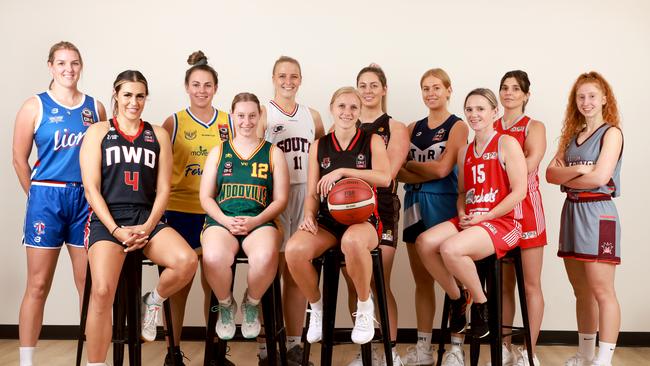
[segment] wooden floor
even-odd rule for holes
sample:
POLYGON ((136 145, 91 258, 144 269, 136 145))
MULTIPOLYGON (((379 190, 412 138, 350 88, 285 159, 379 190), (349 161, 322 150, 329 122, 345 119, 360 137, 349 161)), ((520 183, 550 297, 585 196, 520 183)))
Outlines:
MULTIPOLYGON (((40 341, 35 357, 35 365, 62 366, 74 365, 76 350, 76 341, 60 341, 40 341)), ((622 366, 650 365, 650 348, 627 348, 623 347, 616 350, 613 365, 622 366)), ((249 342, 231 342, 229 359, 239 366, 257 365, 256 350, 256 344, 249 342)), ((543 346, 538 348, 538 355, 543 366, 563 365, 565 360, 576 352, 575 347, 553 346, 543 346)), ((142 366, 162 366, 167 346, 161 342, 153 342, 143 346, 142 366)), ((0 366, 18 365, 18 342, 14 340, 0 340, 0 366)), ((202 366, 203 358, 203 342, 183 342, 182 349, 191 361, 186 361, 186 365, 202 366)), ((354 358, 358 350, 358 346, 350 345, 335 346, 334 355, 334 365, 345 365, 354 358)), ((312 349, 312 359, 315 365, 319 365, 319 345, 315 345, 312 349)), ((488 349, 484 347, 481 353, 481 365, 488 361, 489 354, 488 349)), ((398 345, 398 351, 403 355, 409 345, 398 345)), ((110 356, 107 363, 111 364, 110 356)))

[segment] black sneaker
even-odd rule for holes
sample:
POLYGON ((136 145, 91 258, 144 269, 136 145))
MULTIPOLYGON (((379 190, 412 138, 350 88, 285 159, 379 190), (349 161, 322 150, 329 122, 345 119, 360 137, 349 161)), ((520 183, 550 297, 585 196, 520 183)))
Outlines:
POLYGON ((450 312, 449 331, 452 333, 462 333, 467 327, 467 320, 466 311, 468 300, 468 293, 466 289, 462 289, 460 298, 455 300, 451 300, 450 312))
POLYGON ((485 337, 490 334, 489 327, 488 318, 489 314, 488 307, 488 303, 486 302, 481 304, 477 303, 473 303, 472 308, 471 328, 474 337, 481 338, 485 337))
MULTIPOLYGON (((288 366, 299 366, 302 364, 303 356, 303 349, 300 345, 296 345, 290 348, 287 352, 287 360, 288 366)), ((313 366, 313 364, 310 360, 308 363, 309 366, 313 366)))
POLYGON ((172 352, 169 352, 169 348, 164 361, 164 366, 170 366, 174 365, 179 366, 185 366, 184 362, 184 358, 185 359, 189 360, 180 349, 180 347, 176 346, 172 352))
POLYGON ((228 359, 227 356, 229 356, 230 347, 228 345, 226 348, 226 357, 224 358, 224 362, 223 364, 219 364, 217 360, 216 360, 214 356, 215 356, 218 345, 216 342, 213 346, 214 353, 213 354, 213 358, 208 365, 213 366, 235 366, 235 364, 228 359))

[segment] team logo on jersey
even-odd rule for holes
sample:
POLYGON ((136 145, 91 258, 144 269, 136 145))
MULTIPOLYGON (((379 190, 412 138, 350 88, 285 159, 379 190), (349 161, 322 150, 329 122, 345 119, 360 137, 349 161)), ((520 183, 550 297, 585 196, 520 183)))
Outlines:
POLYGON ((438 142, 443 140, 445 135, 446 130, 443 128, 442 128, 437 131, 432 140, 434 142, 438 142))
POLYGON ((422 133, 423 132, 419 131, 416 133, 416 137, 418 137, 422 135, 422 133))
POLYGON ((220 138, 222 141, 226 141, 229 139, 228 126, 227 124, 219 124, 218 127, 220 138))
POLYGON ((233 165, 231 161, 228 161, 224 163, 224 167, 222 173, 223 176, 232 176, 232 167, 233 165))
POLYGON ((145 130, 143 135, 144 137, 144 141, 146 142, 153 143, 154 141, 153 132, 150 130, 145 130))
POLYGON ((466 197, 465 204, 492 203, 496 202, 496 197, 499 191, 499 190, 491 187, 489 191, 484 193, 483 189, 480 194, 476 194, 475 188, 469 189, 466 193, 466 197))
POLYGON ((82 110, 81 114, 82 116, 82 122, 84 126, 89 126, 93 123, 95 122, 93 116, 92 111, 86 107, 82 110))
POLYGON ((484 153, 482 157, 483 160, 493 160, 497 158, 497 152, 486 152, 488 153, 484 153))
POLYGON ((365 169, 366 167, 366 158, 364 154, 360 154, 357 156, 356 163, 356 168, 361 169, 365 169))
POLYGON ((184 131, 184 136, 186 140, 194 140, 197 136, 197 131, 195 130, 191 131, 184 131))
POLYGON ((328 157, 324 157, 321 162, 321 167, 324 169, 328 169, 330 167, 331 163, 330 158, 328 157))
POLYGON ((280 124, 277 125, 272 128, 272 132, 273 134, 277 134, 283 132, 285 130, 284 125, 280 124))
POLYGON ((37 221, 35 222, 34 222, 33 226, 35 230, 36 235, 40 236, 41 235, 45 234, 45 230, 46 226, 43 221, 37 221))

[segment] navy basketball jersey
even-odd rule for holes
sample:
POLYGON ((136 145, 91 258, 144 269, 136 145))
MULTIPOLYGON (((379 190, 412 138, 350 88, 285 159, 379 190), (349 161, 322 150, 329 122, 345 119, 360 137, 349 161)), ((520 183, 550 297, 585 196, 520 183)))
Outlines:
POLYGON ((38 159, 33 168, 31 178, 36 181, 77 182, 82 182, 79 161, 79 152, 82 140, 88 127, 93 123, 99 120, 99 116, 95 99, 87 95, 83 95, 80 103, 72 107, 67 107, 56 101, 51 92, 47 91, 36 95, 40 106, 39 113, 36 120, 34 132, 34 140, 38 154, 38 159))
POLYGON ((152 207, 156 196, 156 188, 160 147, 151 124, 141 121, 137 134, 133 136, 127 136, 120 129, 117 121, 114 117, 110 122, 110 129, 102 141, 101 147, 102 151, 102 177, 101 192, 109 208, 138 205, 139 206, 152 207))
MULTIPOLYGON (((318 144, 317 158, 319 165, 319 172, 321 177, 338 168, 364 169, 372 169, 371 160, 371 142, 372 134, 366 133, 359 129, 357 129, 356 133, 347 148, 343 149, 337 140, 334 131, 320 138, 318 144)), ((320 202, 319 213, 329 215, 327 199, 320 202)))
MULTIPOLYGON (((452 113, 440 126, 432 129, 428 127, 428 117, 416 122, 411 135, 409 158, 418 162, 426 162, 439 160, 444 152, 452 127, 461 119, 452 113)), ((418 190, 423 192, 445 194, 447 193, 456 194, 458 189, 457 166, 455 166, 448 176, 442 178, 419 184, 405 184, 405 190, 418 190)))
MULTIPOLYGON (((384 113, 374 121, 370 123, 361 123, 359 120, 357 123, 357 127, 363 131, 368 134, 376 134, 380 136, 383 140, 386 147, 387 147, 390 140, 390 125, 389 123, 391 118, 388 114, 384 113)), ((377 193, 381 196, 388 194, 388 195, 392 195, 396 194, 397 188, 397 182, 393 179, 388 187, 377 187, 377 193)))

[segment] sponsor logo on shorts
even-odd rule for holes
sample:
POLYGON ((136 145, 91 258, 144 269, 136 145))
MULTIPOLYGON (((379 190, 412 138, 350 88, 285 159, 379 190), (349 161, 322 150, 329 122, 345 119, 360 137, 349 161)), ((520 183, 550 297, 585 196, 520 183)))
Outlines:
POLYGON ((81 114, 82 116, 82 122, 84 126, 89 126, 95 122, 93 116, 92 111, 86 107, 82 110, 81 114))
POLYGON ((191 131, 184 131, 184 136, 186 140, 194 140, 197 136, 197 131, 195 130, 191 131))
POLYGON ((521 238, 523 240, 536 238, 538 236, 536 231, 529 231, 527 232, 523 232, 521 238))
POLYGON ((356 168, 359 169, 365 169, 366 167, 366 158, 364 154, 360 154, 357 156, 356 163, 356 168))
POLYGON ((330 168, 331 162, 329 157, 324 157, 321 162, 321 167, 324 169, 330 168))
POLYGON ((392 232, 393 231, 389 229, 382 233, 381 239, 387 241, 392 241, 394 240, 392 232))
POLYGON ((481 224, 485 227, 492 232, 492 234, 496 235, 497 234, 497 230, 491 223, 487 222, 482 222, 481 224))
POLYGON ((150 130, 145 130, 144 133, 144 141, 149 143, 153 143, 154 141, 153 132, 150 130))

